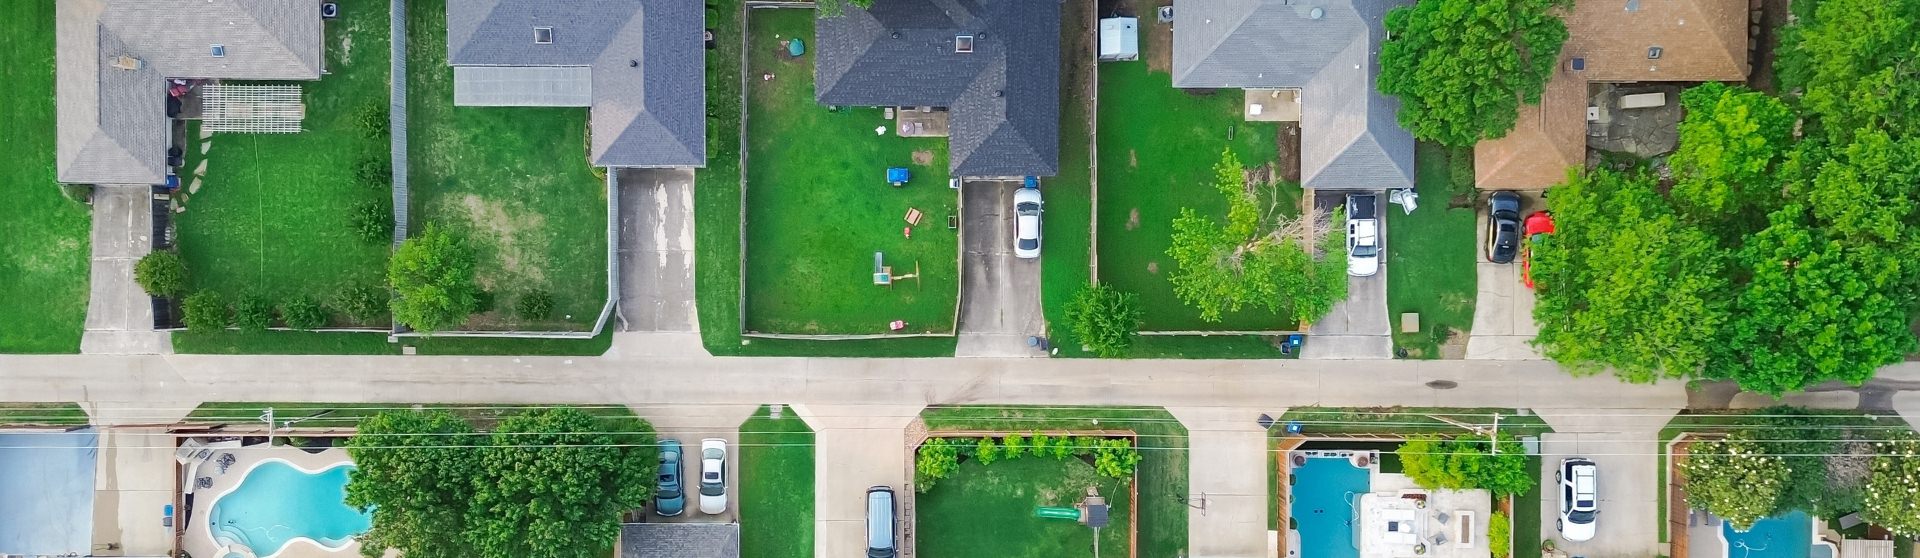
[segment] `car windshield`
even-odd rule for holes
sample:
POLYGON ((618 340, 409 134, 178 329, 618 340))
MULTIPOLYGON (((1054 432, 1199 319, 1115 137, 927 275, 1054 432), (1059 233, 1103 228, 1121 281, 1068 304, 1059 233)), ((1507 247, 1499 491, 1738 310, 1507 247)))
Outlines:
POLYGON ((1364 257, 1374 256, 1377 252, 1377 247, 1369 245, 1356 245, 1351 249, 1351 253, 1353 256, 1364 257))
POLYGON ((1025 250, 1037 249, 1039 246, 1039 239, 1033 239, 1023 238, 1018 240, 1018 248, 1025 250))
POLYGON ((675 499, 681 497, 681 492, 676 488, 663 488, 658 491, 658 497, 662 499, 675 499))
POLYGON ((1595 517, 1596 512, 1592 511, 1574 511, 1569 513, 1567 517, 1568 521, 1577 524, 1585 524, 1592 523, 1595 517))
POLYGON ((1024 202, 1016 205, 1016 210, 1018 213, 1025 214, 1039 211, 1040 207, 1039 203, 1029 202, 1024 202))
POLYGON ((700 488, 700 494, 704 496, 725 496, 725 489, 723 485, 713 484, 715 485, 707 485, 703 484, 700 488))

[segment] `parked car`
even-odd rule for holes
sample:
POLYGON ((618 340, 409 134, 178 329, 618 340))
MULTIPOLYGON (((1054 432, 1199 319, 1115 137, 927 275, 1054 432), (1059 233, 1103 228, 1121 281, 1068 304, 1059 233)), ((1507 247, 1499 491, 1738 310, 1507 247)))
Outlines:
POLYGON ((1349 274, 1355 276, 1372 276, 1378 272, 1381 246, 1377 213, 1377 195, 1373 193, 1349 193, 1346 197, 1348 269, 1349 274))
POLYGON ((1564 539, 1571 541, 1585 541, 1594 538, 1597 518, 1597 464, 1585 458, 1576 457, 1564 459, 1555 476, 1560 488, 1558 529, 1564 539))
POLYGON ((681 443, 676 439, 667 438, 659 441, 659 473, 656 490, 655 503, 655 512, 659 515, 669 517, 681 515, 684 511, 685 505, 684 488, 682 479, 683 469, 683 449, 681 443))
POLYGON ((1028 259, 1038 258, 1040 254, 1041 238, 1041 216, 1043 209, 1042 198, 1039 189, 1031 187, 1022 187, 1014 193, 1014 210, 1016 222, 1016 239, 1015 254, 1017 258, 1028 259))
POLYGON ((1545 235, 1553 233, 1556 227, 1549 212, 1543 211, 1537 211, 1527 216, 1524 222, 1523 227, 1527 238, 1522 257, 1523 271, 1523 281, 1526 287, 1530 289, 1534 287, 1534 282, 1531 276, 1531 253, 1533 244, 1541 240, 1545 235))
POLYGON ((709 438, 701 441, 702 474, 699 487, 699 508, 702 513, 713 515, 723 513, 727 507, 726 478, 726 440, 716 438, 709 438))
POLYGON ((867 558, 893 558, 897 555, 896 532, 896 509, 893 489, 887 486, 874 486, 867 490, 868 513, 867 530, 867 558))
POLYGON ((1517 254, 1520 241, 1520 212, 1521 198, 1517 193, 1510 191, 1497 191, 1490 196, 1488 206, 1487 257, 1490 262, 1504 264, 1511 263, 1517 254))

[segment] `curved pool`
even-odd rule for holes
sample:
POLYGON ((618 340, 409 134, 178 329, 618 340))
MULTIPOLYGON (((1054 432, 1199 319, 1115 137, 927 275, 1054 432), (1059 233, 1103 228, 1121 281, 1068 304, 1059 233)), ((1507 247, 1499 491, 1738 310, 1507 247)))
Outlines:
POLYGON ((305 539, 327 550, 340 550, 371 527, 371 515, 357 511, 343 502, 349 473, 354 467, 349 463, 340 463, 318 471, 305 471, 282 459, 267 459, 251 468, 239 484, 212 503, 208 518, 210 535, 219 546, 243 546, 255 556, 268 557, 279 554, 291 542, 305 539))

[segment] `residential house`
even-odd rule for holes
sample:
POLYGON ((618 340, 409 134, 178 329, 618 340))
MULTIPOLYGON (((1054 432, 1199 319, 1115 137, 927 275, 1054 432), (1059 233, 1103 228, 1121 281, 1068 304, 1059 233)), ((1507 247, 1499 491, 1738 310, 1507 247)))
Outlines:
POLYGON ((1585 165, 1590 83, 1742 81, 1748 74, 1748 4, 1743 0, 1580 0, 1564 18, 1570 35, 1539 105, 1521 105, 1514 130, 1503 138, 1479 142, 1475 149, 1476 185, 1485 189, 1542 189, 1565 180, 1569 168, 1585 165))
POLYGON ((928 107, 947 111, 951 175, 971 177, 1053 176, 1059 171, 1059 73, 1061 0, 876 0, 869 9, 846 6, 842 14, 822 18, 817 22, 816 98, 821 104, 839 106, 928 107))
POLYGON ((448 0, 446 13, 449 62, 454 68, 454 104, 461 106, 590 107, 590 163, 595 166, 650 168, 706 166, 703 7, 693 0, 448 0))
POLYGON ((173 131, 168 112, 168 78, 252 80, 317 80, 322 75, 322 23, 319 3, 313 0, 59 0, 56 7, 57 180, 77 184, 160 184, 165 180, 168 149, 173 145, 173 131))
POLYGON ((1412 2, 1399 0, 1177 0, 1174 4, 1172 83, 1176 88, 1235 88, 1253 90, 1289 90, 1298 94, 1301 178, 1304 187, 1318 189, 1384 189, 1413 187, 1414 139, 1397 123, 1398 100, 1377 90, 1379 71, 1377 57, 1385 35, 1383 20, 1389 9, 1412 2))

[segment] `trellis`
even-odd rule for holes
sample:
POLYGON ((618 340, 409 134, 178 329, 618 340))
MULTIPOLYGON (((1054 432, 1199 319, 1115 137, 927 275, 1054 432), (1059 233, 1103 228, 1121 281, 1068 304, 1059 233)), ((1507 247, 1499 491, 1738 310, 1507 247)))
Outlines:
POLYGON ((302 120, 305 112, 300 85, 250 85, 210 84, 202 87, 200 95, 203 107, 202 130, 213 132, 256 133, 297 133, 302 131, 302 120))

